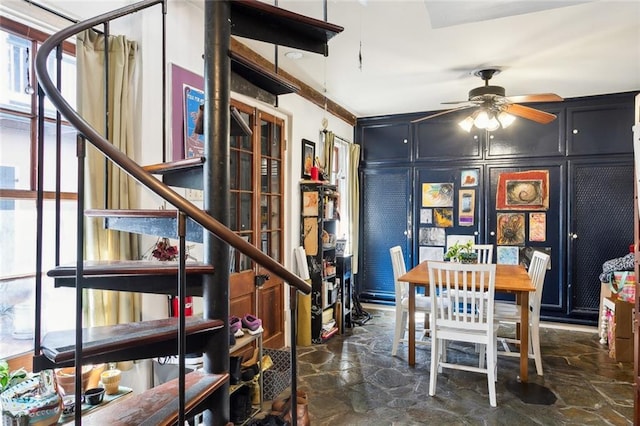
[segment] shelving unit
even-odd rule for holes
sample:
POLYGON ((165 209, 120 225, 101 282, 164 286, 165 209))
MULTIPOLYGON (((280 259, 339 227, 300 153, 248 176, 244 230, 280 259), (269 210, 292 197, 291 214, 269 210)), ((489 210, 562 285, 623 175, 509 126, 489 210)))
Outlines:
POLYGON ((339 286, 341 281, 337 280, 336 267, 336 244, 339 213, 337 209, 339 196, 335 186, 313 181, 302 181, 301 186, 301 242, 306 254, 312 288, 311 299, 311 316, 309 325, 300 323, 299 327, 311 326, 311 343, 323 343, 338 331, 336 324, 336 303, 341 292, 339 286))

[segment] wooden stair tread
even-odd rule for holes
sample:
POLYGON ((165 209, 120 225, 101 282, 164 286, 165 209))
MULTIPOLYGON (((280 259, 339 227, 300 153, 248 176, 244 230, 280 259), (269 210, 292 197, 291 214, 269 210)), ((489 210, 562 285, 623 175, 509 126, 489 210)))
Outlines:
MULTIPOLYGON (((176 424, 179 418, 179 379, 174 379, 144 392, 107 405, 103 408, 82 418, 82 425, 130 425, 134 426, 143 425, 171 425, 176 424)), ((195 409, 217 390, 221 388, 229 379, 229 374, 208 374, 201 371, 195 371, 185 375, 185 414, 195 409)))
POLYGON ((258 64, 236 52, 230 51, 229 55, 231 59, 231 71, 245 79, 260 88, 274 95, 279 95, 298 92, 300 87, 271 71, 262 67, 258 64))
POLYGON ((144 169, 148 172, 154 174, 158 174, 162 175, 166 173, 170 173, 182 170, 186 170, 198 168, 201 168, 203 163, 206 161, 205 157, 194 157, 192 158, 179 160, 171 162, 160 163, 151 165, 144 166, 144 169))
MULTIPOLYGON (((83 265, 83 272, 84 276, 105 276, 144 275, 177 275, 179 265, 177 261, 169 262, 146 260, 118 260, 94 261, 86 260, 83 265)), ((75 277, 76 269, 76 265, 60 265, 47 272, 47 275, 54 278, 61 277, 75 277)), ((211 274, 214 270, 213 266, 199 262, 186 262, 186 268, 187 274, 211 274)))
MULTIPOLYGON (((178 217, 177 210, 142 209, 124 210, 99 210, 95 209, 85 211, 86 216, 104 218, 103 228, 138 234, 177 239, 178 217)), ((200 243, 203 242, 203 230, 202 226, 190 218, 186 218, 186 233, 185 237, 187 241, 200 243)))
MULTIPOLYGON (((165 318, 165 319, 137 322, 107 326, 92 327, 83 329, 83 344, 82 353, 83 359, 92 359, 96 357, 102 357, 108 360, 111 352, 129 352, 130 359, 142 359, 137 357, 136 348, 149 346, 167 341, 176 340, 178 325, 178 318, 165 318)), ((48 332, 43 338, 41 345, 41 351, 46 358, 57 365, 61 365, 73 362, 75 353, 75 330, 70 330, 48 332)), ((204 319, 200 317, 186 317, 185 329, 187 336, 219 330, 224 326, 224 321, 216 319, 204 319)), ((175 354, 178 345, 171 347, 168 354, 175 354)))
POLYGON ((302 15, 256 0, 235 0, 230 2, 231 10, 231 31, 233 35, 322 54, 328 56, 327 42, 334 36, 343 31, 343 27, 302 15))

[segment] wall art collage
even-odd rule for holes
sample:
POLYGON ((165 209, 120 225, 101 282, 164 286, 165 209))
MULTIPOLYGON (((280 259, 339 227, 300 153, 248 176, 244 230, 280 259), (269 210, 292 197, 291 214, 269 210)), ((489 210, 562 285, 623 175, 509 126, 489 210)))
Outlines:
MULTIPOLYGON (((534 250, 540 250, 550 254, 550 248, 529 246, 528 243, 542 243, 546 241, 546 212, 549 207, 549 170, 532 170, 530 171, 501 173, 498 177, 496 201, 496 262, 500 264, 527 264, 534 250)), ((422 199, 419 217, 419 262, 426 260, 443 260, 445 251, 456 242, 464 243, 474 239, 474 235, 447 235, 447 228, 460 227, 472 227, 476 225, 476 197, 479 178, 477 170, 462 170, 460 178, 460 188, 456 191, 453 182, 434 182, 422 183, 421 191, 422 199)))

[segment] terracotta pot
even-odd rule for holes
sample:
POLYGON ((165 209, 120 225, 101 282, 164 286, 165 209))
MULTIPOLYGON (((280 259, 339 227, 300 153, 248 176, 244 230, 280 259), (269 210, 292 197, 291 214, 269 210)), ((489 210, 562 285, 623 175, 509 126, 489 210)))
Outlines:
MULTIPOLYGON (((56 379, 61 395, 71 395, 75 393, 75 367, 67 367, 55 370, 56 379)), ((82 391, 86 390, 87 388, 93 367, 92 365, 82 366, 82 391)))

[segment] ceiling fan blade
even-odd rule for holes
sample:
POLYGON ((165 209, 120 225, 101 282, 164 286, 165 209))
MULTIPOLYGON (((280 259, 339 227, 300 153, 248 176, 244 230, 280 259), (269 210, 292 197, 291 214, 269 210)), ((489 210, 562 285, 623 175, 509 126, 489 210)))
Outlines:
POLYGON ((476 107, 476 105, 465 105, 463 106, 443 111, 424 117, 414 120, 411 121, 412 124, 427 120, 433 118, 443 115, 451 113, 457 111, 467 109, 472 107, 476 107))
POLYGON ((541 93, 539 94, 532 94, 526 95, 510 96, 506 98, 511 102, 516 103, 548 102, 557 102, 565 100, 558 95, 553 93, 541 93))
POLYGON ((517 104, 509 104, 505 106, 505 111, 510 114, 527 119, 543 124, 547 124, 551 122, 556 119, 556 116, 553 114, 545 112, 540 110, 517 104))
POLYGON ((467 100, 463 100, 465 101, 455 101, 441 102, 441 104, 457 104, 466 103, 470 102, 467 100))

